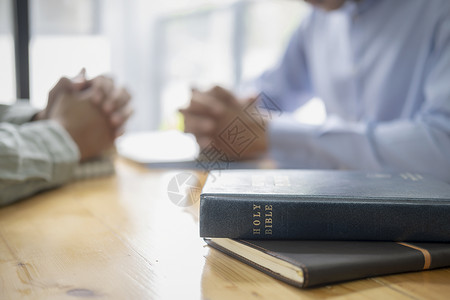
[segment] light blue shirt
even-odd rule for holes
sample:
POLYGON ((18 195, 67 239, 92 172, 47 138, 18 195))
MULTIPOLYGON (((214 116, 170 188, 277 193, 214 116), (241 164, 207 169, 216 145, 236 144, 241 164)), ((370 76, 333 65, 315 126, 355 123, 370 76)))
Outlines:
POLYGON ((450 182, 450 0, 367 0, 358 2, 348 1, 338 10, 329 13, 314 8, 292 37, 284 55, 278 66, 265 74, 259 80, 260 88, 284 111, 281 117, 271 122, 269 128, 270 154, 278 163, 279 167, 351 169, 378 171, 385 170, 427 173, 450 182), (323 100, 329 117, 325 124, 318 126, 305 125, 298 122, 289 114, 312 97, 318 97, 323 100))

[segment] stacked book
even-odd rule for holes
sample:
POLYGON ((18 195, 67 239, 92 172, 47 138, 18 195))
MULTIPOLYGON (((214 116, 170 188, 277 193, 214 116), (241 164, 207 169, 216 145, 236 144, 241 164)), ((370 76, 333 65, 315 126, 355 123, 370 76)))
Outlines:
POLYGON ((308 287, 381 275, 438 268, 450 266, 450 194, 450 185, 419 174, 407 173, 369 173, 352 171, 298 170, 222 170, 212 171, 202 191, 200 206, 200 234, 209 245, 234 257, 272 276, 298 287, 308 287))

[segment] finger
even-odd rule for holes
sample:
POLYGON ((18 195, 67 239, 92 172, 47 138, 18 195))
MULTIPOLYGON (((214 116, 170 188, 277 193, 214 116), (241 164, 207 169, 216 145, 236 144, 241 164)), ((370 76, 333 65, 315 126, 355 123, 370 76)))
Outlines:
POLYGON ((86 69, 84 68, 82 68, 78 74, 72 78, 73 83, 74 82, 85 81, 86 79, 86 69))
POLYGON ((179 112, 184 115, 190 113, 188 109, 186 108, 181 108, 183 109, 178 109, 178 113, 179 112))
POLYGON ((114 90, 114 82, 112 78, 104 76, 98 76, 96 77, 90 81, 90 87, 92 90, 92 101, 96 104, 101 105, 106 99, 114 90))
POLYGON ((110 120, 111 125, 115 127, 116 128, 122 127, 131 116, 134 112, 132 107, 130 106, 124 106, 122 109, 115 112, 111 115, 110 120))
POLYGON ((189 105, 188 110, 192 112, 192 113, 208 115, 214 117, 218 117, 224 112, 225 108, 224 103, 218 99, 207 94, 202 92, 194 91, 189 105))
POLYGON ((178 112, 180 112, 183 116, 185 125, 187 125, 189 129, 190 127, 191 129, 191 122, 197 122, 197 120, 202 120, 204 119, 209 120, 213 120, 215 123, 219 119, 215 116, 210 114, 206 114, 198 111, 199 110, 188 108, 186 109, 179 109, 178 112))
POLYGON ((73 86, 74 90, 79 91, 80 91, 89 87, 89 82, 87 81, 86 74, 86 69, 84 68, 82 68, 78 74, 74 77, 71 79, 73 86))
POLYGON ((218 99, 226 104, 237 104, 238 102, 236 98, 232 93, 232 92, 223 88, 219 86, 215 86, 205 93, 218 99))
POLYGON ((71 85, 71 80, 66 77, 61 77, 55 85, 53 89, 55 89, 59 91, 66 91, 71 90, 72 84, 71 85))
POLYGON ((198 92, 199 92, 199 89, 196 87, 192 86, 191 89, 191 93, 198 92))
POLYGON ((218 126, 216 120, 213 118, 197 115, 188 113, 184 115, 184 128, 185 132, 191 133, 195 135, 213 135, 216 131, 218 126))
POLYGON ((63 92, 71 92, 72 90, 72 85, 71 80, 66 77, 61 77, 59 80, 51 90, 50 89, 49 96, 49 101, 54 101, 57 95, 63 92))
POLYGON ((118 128, 115 132, 115 138, 122 136, 125 132, 125 128, 123 127, 118 128))
POLYGON ((201 150, 203 150, 209 148, 213 141, 212 137, 208 136, 196 136, 196 140, 201 150))
POLYGON ((131 96, 125 88, 121 88, 119 89, 115 89, 111 96, 103 103, 102 108, 105 113, 109 114, 115 111, 119 110, 123 107, 129 104, 130 100, 131 100, 131 96))

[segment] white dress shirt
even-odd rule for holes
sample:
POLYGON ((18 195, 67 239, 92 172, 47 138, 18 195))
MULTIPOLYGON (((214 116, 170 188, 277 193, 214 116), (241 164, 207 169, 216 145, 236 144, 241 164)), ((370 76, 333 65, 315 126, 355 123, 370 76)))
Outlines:
POLYGON ((348 1, 338 10, 329 12, 313 9, 292 37, 283 57, 276 67, 262 75, 257 85, 283 113, 280 118, 272 121, 269 126, 270 154, 278 163, 278 167, 293 168, 328 168, 355 169, 375 171, 387 170, 429 173, 450 183, 450 0, 366 0, 357 2, 348 1), (324 125, 314 126, 301 124, 289 114, 312 97, 320 97, 324 102, 328 117, 324 125))

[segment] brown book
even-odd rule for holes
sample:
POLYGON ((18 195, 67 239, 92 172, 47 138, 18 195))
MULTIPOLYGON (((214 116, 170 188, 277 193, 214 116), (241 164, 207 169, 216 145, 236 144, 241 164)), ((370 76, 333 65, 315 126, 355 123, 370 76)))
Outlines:
POLYGON ((204 239, 209 245, 273 277, 295 286, 303 288, 388 274, 425 270, 450 266, 450 243, 413 243, 366 241, 312 241, 290 240, 238 240, 223 238, 204 239))

